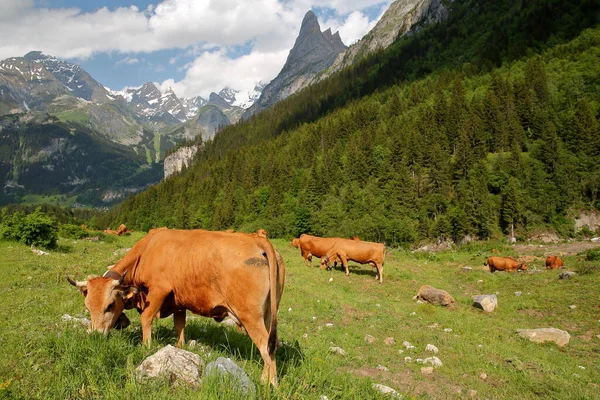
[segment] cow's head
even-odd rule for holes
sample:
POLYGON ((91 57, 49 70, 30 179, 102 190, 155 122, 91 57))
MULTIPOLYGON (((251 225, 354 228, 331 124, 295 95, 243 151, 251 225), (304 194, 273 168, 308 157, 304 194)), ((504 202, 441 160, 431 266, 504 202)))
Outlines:
POLYGON ((111 328, 115 327, 120 328, 124 328, 129 325, 129 321, 123 312, 126 302, 132 299, 139 292, 136 287, 121 284, 127 272, 117 279, 111 276, 96 277, 91 276, 85 281, 74 281, 67 276, 68 282, 72 285, 78 287, 85 298, 85 305, 90 314, 91 322, 88 332, 97 331, 107 335, 111 328))
POLYGON ((320 264, 320 268, 323 269, 331 270, 332 268, 333 261, 332 260, 328 255, 324 255, 321 259, 320 264))
POLYGON ((518 268, 518 269, 523 270, 528 270, 528 267, 525 262, 520 262, 518 268))
POLYGON ((298 238, 294 238, 291 243, 291 246, 295 248, 298 248, 299 246, 299 240, 298 238))

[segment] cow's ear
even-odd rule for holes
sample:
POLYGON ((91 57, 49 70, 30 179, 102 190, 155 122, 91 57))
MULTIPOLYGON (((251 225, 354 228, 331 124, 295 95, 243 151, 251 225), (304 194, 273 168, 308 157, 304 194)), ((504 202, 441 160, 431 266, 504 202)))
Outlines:
POLYGON ((127 301, 134 297, 139 291, 138 287, 132 286, 121 286, 121 285, 117 288, 121 291, 121 295, 123 299, 123 300, 127 301))
POLYGON ((86 297, 88 292, 87 287, 88 286, 84 286, 79 288, 81 293, 84 297, 86 297))

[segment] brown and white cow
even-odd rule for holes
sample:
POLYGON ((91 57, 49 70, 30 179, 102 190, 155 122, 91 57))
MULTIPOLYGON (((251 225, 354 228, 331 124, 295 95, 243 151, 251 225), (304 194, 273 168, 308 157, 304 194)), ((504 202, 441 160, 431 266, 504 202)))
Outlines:
POLYGON ((344 267, 346 275, 349 276, 348 261, 353 261, 362 264, 369 264, 376 269, 376 278, 382 283, 383 279, 382 275, 386 248, 384 244, 378 243, 346 239, 336 239, 332 247, 327 252, 325 256, 321 258, 321 268, 331 268, 331 264, 339 261, 344 267))
POLYGON ((504 271, 511 272, 519 270, 529 270, 525 262, 516 260, 514 258, 508 257, 492 256, 487 258, 486 262, 484 262, 484 266, 489 266, 490 272, 500 271, 504 271))
POLYGON ((565 266, 562 260, 559 256, 548 256, 545 261, 546 267, 548 269, 557 269, 565 266))
POLYGON ((184 330, 187 310, 200 315, 221 320, 229 315, 242 325, 258 348, 265 363, 261 379, 277 386, 275 353, 277 345, 277 312, 285 280, 285 267, 282 260, 267 239, 254 234, 215 232, 200 230, 171 230, 163 228, 152 230, 142 239, 103 277, 89 277, 86 281, 76 282, 67 277, 68 281, 79 288, 85 297, 85 304, 91 315, 91 329, 107 334, 117 321, 125 308, 135 308, 140 312, 144 343, 150 346, 152 322, 155 316, 163 318, 173 314, 179 347, 184 343, 184 330))

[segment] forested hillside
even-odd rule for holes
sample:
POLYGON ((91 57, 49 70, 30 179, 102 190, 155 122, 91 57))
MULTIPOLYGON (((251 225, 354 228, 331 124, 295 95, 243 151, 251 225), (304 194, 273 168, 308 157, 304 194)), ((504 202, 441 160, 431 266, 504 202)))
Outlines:
POLYGON ((144 229, 154 226, 254 230, 261 226, 277 237, 308 232, 324 235, 359 235, 362 239, 384 241, 390 245, 410 243, 423 238, 460 240, 466 235, 483 238, 515 228, 518 235, 540 228, 557 230, 560 234, 572 234, 569 213, 584 208, 598 208, 600 145, 600 67, 597 62, 600 51, 599 5, 592 1, 494 2, 454 1, 446 21, 399 40, 392 47, 280 103, 246 123, 228 127, 206 144, 193 168, 129 199, 102 221, 144 229))

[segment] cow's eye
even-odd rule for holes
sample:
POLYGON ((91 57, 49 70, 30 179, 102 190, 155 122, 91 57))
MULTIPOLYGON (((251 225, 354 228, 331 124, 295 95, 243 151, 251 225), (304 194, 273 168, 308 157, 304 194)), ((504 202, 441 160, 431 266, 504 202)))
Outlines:
POLYGON ((106 309, 106 312, 110 312, 113 311, 114 307, 114 303, 112 303, 108 305, 106 309))

